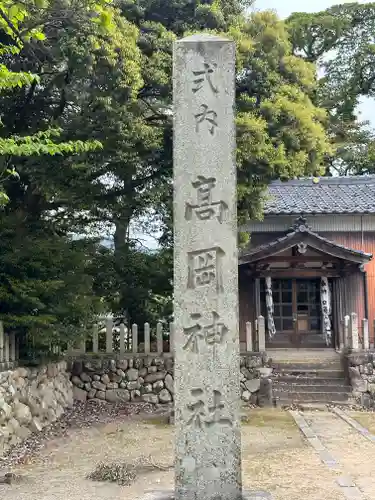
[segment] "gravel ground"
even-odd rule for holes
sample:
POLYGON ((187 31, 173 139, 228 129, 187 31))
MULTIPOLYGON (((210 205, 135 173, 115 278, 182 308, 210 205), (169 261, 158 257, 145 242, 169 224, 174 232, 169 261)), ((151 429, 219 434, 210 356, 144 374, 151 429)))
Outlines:
MULTIPOLYGON (((89 404, 77 405, 49 430, 14 448, 2 462, 4 473, 9 472, 15 473, 19 479, 12 484, 0 484, 0 497, 9 500, 112 500, 116 498, 123 500, 141 500, 146 491, 158 489, 171 489, 173 485, 173 427, 166 423, 165 410, 159 407, 157 416, 154 408, 146 404, 118 406, 89 404), (128 487, 109 482, 98 482, 87 479, 88 474, 92 473, 100 462, 107 464, 114 462, 136 465, 137 477, 128 487)), ((278 409, 256 410, 248 411, 247 418, 243 420, 242 433, 243 482, 245 489, 261 489, 272 493, 274 500, 320 500, 324 498, 331 500, 345 500, 335 481, 335 477, 320 461, 304 439, 288 413, 278 409)))
MULTIPOLYGON (((103 403, 93 402, 83 403, 75 402, 73 408, 67 410, 59 420, 50 426, 45 428, 38 434, 33 434, 23 442, 9 449, 7 453, 2 457, 0 457, 0 475, 9 472, 9 469, 19 464, 28 463, 52 440, 60 438, 67 437, 70 431, 79 429, 88 428, 122 420, 138 414, 155 414, 155 406, 145 403, 129 403, 125 405, 114 405, 103 403)), ((160 410, 165 412, 169 410, 161 408, 160 410)))

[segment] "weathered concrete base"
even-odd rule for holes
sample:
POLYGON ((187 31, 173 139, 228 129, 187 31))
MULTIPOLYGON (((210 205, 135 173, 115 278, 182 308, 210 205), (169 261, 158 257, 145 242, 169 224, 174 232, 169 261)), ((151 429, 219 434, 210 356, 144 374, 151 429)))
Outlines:
MULTIPOLYGON (((139 500, 175 500, 174 492, 169 490, 170 491, 156 491, 145 493, 143 497, 139 498, 139 500)), ((236 500, 272 500, 273 498, 270 493, 263 491, 257 490, 252 491, 244 491, 241 499, 233 499, 236 500)), ((217 496, 218 500, 221 499, 220 495, 217 496)))

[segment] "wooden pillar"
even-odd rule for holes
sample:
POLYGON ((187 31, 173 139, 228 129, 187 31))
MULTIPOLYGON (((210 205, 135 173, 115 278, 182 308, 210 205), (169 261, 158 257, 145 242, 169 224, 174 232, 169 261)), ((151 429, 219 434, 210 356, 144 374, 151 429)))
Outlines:
POLYGON ((339 350, 343 350, 345 345, 344 334, 344 320, 343 301, 342 292, 343 286, 341 277, 335 280, 334 294, 335 294, 333 298, 336 305, 336 318, 337 332, 336 337, 339 350))
POLYGON ((261 311, 260 292, 260 278, 256 278, 255 281, 255 301, 256 317, 257 319, 261 315, 261 311))

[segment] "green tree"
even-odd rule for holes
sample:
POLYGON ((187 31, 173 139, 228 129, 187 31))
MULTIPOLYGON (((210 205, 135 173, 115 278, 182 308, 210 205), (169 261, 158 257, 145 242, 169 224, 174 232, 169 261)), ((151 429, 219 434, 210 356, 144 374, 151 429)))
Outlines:
MULTIPOLYGON (((113 98, 110 93, 114 87, 121 89, 123 98, 130 102, 134 99, 134 92, 142 83, 140 68, 140 54, 137 44, 138 30, 124 20, 109 1, 54 1, 28 5, 27 15, 22 16, 10 10, 19 22, 11 27, 10 45, 24 36, 20 45, 6 53, 7 69, 10 75, 31 75, 24 85, 12 85, 0 95, 0 105, 3 123, 0 133, 0 145, 8 144, 8 149, 1 152, 5 170, 16 171, 19 178, 8 176, 2 180, 10 201, 0 213, 0 228, 2 235, 2 268, 0 272, 0 316, 8 330, 15 329, 20 335, 28 332, 42 341, 65 341, 83 331, 102 304, 95 295, 93 277, 86 271, 100 250, 91 236, 85 238, 85 209, 94 207, 96 193, 102 191, 95 186, 96 176, 83 182, 83 178, 93 174, 87 167, 100 151, 93 151, 100 143, 94 130, 100 127, 101 112, 113 98), (81 127, 86 119, 89 126, 82 132, 75 119, 82 115, 81 127), (35 26, 43 36, 27 37, 26 33, 34 33, 35 26), (53 139, 58 133, 60 138, 57 144, 53 139), (70 189, 75 179, 77 189, 70 189), (82 233, 78 241, 75 232, 82 233), (90 123, 95 116, 95 125, 90 123)), ((112 140, 108 127, 103 131, 112 140)), ((122 106, 118 101, 113 108, 122 106)), ((122 137, 126 141, 126 131, 122 137)))
MULTIPOLYGON (((43 25, 44 40, 33 43, 33 54, 25 48, 9 60, 8 69, 37 75, 40 82, 0 95, 4 134, 32 135, 50 127, 60 128, 61 140, 99 141, 102 147, 99 151, 55 157, 11 157, 12 165, 20 175, 19 182, 9 178, 5 184, 11 200, 3 214, 5 226, 11 219, 15 231, 33 234, 32 223, 47 227, 61 238, 62 247, 72 245, 71 232, 89 237, 109 229, 114 231, 114 248, 109 250, 94 248, 88 255, 89 267, 76 271, 76 279, 87 272, 93 275, 93 288, 87 287, 89 299, 95 301, 89 291, 105 298, 115 312, 126 312, 132 321, 139 322, 168 315, 169 303, 160 303, 158 295, 168 299, 171 293, 171 275, 172 101, 172 42, 188 33, 204 30, 229 36, 237 42, 237 65, 236 96, 238 145, 237 149, 239 209, 241 219, 261 214, 260 198, 270 179, 320 173, 326 154, 331 154, 330 143, 325 133, 325 112, 313 102, 316 89, 314 65, 293 54, 284 23, 268 12, 245 16, 245 2, 235 1, 141 0, 116 2, 111 23, 115 30, 109 35, 100 24, 92 23, 89 0, 54 0, 25 20, 25 29, 43 25), (148 230, 161 225, 164 230, 161 241, 164 248, 157 254, 142 251, 132 242, 130 226, 143 218, 147 220, 148 230)), ((38 260, 29 247, 30 260, 38 260)))
MULTIPOLYGON (((23 49, 35 57, 35 45, 46 39, 40 22, 36 21, 36 13, 46 8, 49 4, 49 0, 34 0, 28 3, 3 0, 0 3, 0 54, 3 60, 19 55, 23 49), (32 17, 31 27, 26 27, 26 23, 32 17)), ((8 202, 9 198, 2 186, 5 179, 10 177, 18 178, 18 174, 14 167, 9 165, 9 156, 72 154, 96 149, 101 146, 99 142, 90 140, 84 143, 80 141, 55 142, 61 131, 57 128, 43 128, 32 135, 18 135, 10 132, 0 139, 0 155, 2 159, 0 169, 0 206, 8 202)), ((0 62, 0 91, 4 92, 19 87, 33 88, 40 84, 40 79, 38 75, 27 71, 9 69, 6 64, 0 62)), ((97 2, 93 11, 100 18, 106 12, 101 4, 97 2)))
POLYGON ((305 13, 294 13, 287 21, 294 53, 300 54, 307 60, 319 65, 321 74, 314 102, 328 111, 329 120, 329 134, 336 147, 335 154, 326 156, 327 173, 333 168, 341 174, 353 173, 364 173, 374 170, 371 166, 374 147, 374 135, 365 123, 360 122, 357 115, 358 105, 363 97, 374 98, 375 80, 373 69, 375 61, 375 3, 349 3, 334 6, 322 12, 309 14, 305 13))

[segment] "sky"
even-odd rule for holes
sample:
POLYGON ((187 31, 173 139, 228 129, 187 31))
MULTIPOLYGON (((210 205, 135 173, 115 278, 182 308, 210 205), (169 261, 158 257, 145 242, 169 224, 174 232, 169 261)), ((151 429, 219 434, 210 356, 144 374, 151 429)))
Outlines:
MULTIPOLYGON (((335 1, 325 0, 315 0, 310 3, 305 1, 297 0, 255 0, 255 8, 262 10, 269 9, 275 9, 280 17, 284 18, 290 15, 291 13, 303 11, 304 12, 317 12, 328 8, 334 5, 348 3, 352 3, 352 1, 339 0, 335 1)), ((368 3, 364 1, 358 3, 368 3)))

